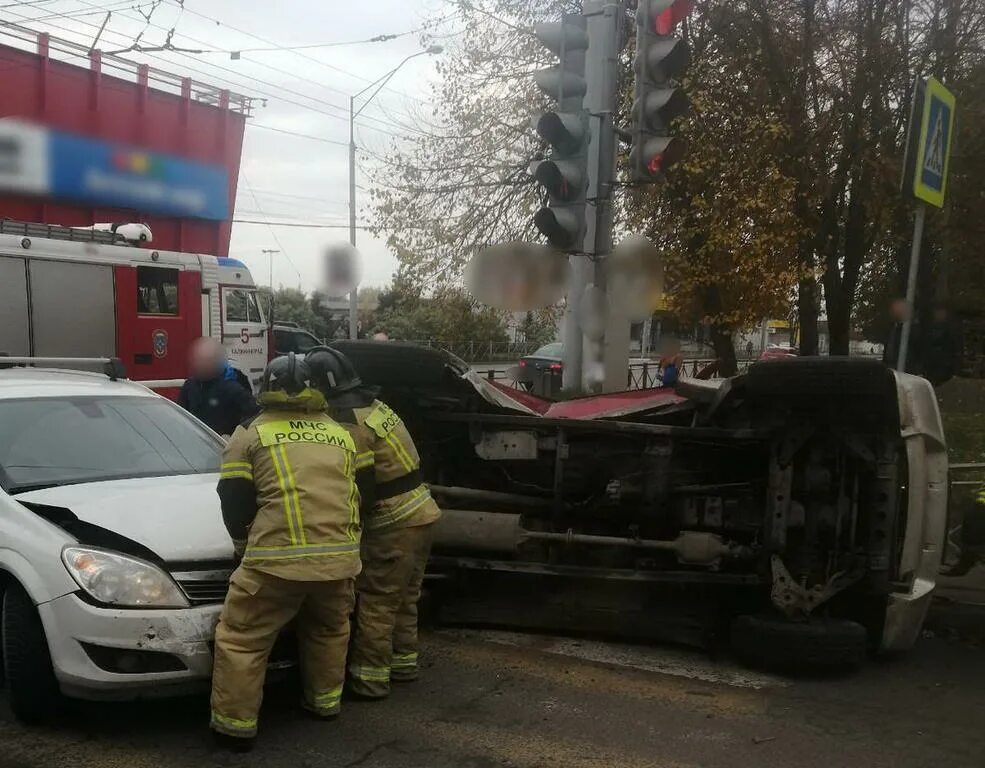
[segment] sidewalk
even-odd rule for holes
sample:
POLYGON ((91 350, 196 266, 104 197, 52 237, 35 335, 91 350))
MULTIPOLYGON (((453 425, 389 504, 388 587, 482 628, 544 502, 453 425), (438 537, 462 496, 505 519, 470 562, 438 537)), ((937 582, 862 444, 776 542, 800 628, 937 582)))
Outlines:
POLYGON ((985 644, 985 565, 979 564, 966 575, 959 577, 940 576, 934 601, 929 612, 926 626, 928 630, 936 633, 955 634, 963 639, 985 644))

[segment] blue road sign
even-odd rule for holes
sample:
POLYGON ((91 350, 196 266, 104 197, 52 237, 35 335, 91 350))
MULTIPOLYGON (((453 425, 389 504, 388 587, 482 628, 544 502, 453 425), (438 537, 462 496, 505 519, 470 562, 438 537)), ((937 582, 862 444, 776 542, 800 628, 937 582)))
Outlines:
POLYGON ((916 162, 913 175, 913 196, 937 207, 943 207, 948 171, 950 150, 954 126, 955 98, 940 82, 933 78, 928 78, 924 92, 916 162))

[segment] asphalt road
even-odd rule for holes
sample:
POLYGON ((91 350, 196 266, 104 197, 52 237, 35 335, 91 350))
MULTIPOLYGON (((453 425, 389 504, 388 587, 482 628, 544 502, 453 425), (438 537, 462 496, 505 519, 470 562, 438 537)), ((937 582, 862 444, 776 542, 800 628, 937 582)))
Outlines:
POLYGON ((384 703, 347 702, 340 720, 329 725, 307 719, 297 707, 295 689, 289 682, 268 688, 257 749, 245 758, 213 752, 206 733, 206 697, 125 705, 85 705, 73 722, 47 730, 28 730, 14 722, 5 704, 0 704, 0 767, 47 768, 84 765, 94 768, 166 768, 238 765, 271 768, 347 767, 400 768, 487 768, 494 766, 577 768, 745 768, 854 768, 981 768, 985 763, 985 648, 942 638, 925 639, 906 657, 870 663, 860 674, 838 679, 790 680, 755 673, 688 651, 505 633, 444 630, 426 636, 426 674, 420 682, 401 687, 384 703))

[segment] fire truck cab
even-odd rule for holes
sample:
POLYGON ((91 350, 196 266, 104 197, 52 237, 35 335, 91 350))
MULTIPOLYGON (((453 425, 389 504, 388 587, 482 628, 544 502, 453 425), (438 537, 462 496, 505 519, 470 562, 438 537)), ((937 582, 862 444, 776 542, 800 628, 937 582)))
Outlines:
POLYGON ((189 345, 201 335, 221 340, 233 365, 258 386, 268 355, 268 328, 256 294, 256 287, 247 266, 233 259, 131 246, 116 232, 0 221, 0 355, 47 357, 120 357, 134 381, 156 381, 155 388, 168 390, 186 376, 189 345))

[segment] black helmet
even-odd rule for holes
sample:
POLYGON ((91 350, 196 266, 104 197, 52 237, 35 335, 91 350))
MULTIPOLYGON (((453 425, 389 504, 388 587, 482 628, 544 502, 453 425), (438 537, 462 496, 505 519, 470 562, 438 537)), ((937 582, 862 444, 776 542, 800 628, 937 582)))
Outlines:
POLYGON ((350 360, 339 350, 326 346, 318 346, 306 352, 305 361, 310 368, 312 385, 322 391, 325 396, 330 398, 355 389, 362 386, 362 381, 350 360))
POLYGON ((262 392, 269 392, 284 391, 290 396, 295 396, 309 386, 309 381, 312 377, 310 368, 305 360, 297 358, 295 353, 291 352, 286 355, 277 357, 270 361, 265 370, 262 385, 262 392))

